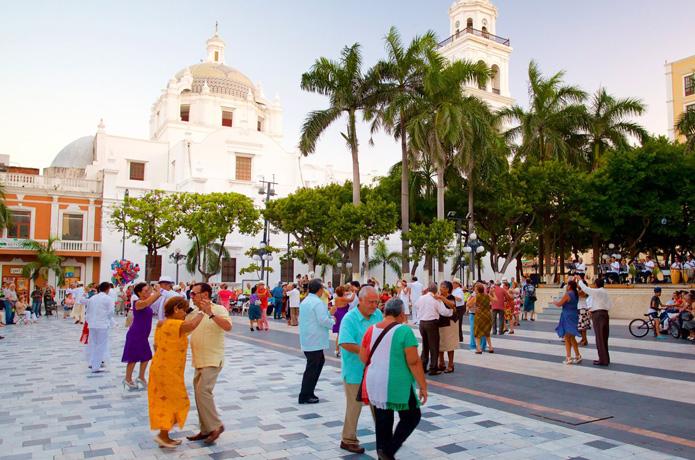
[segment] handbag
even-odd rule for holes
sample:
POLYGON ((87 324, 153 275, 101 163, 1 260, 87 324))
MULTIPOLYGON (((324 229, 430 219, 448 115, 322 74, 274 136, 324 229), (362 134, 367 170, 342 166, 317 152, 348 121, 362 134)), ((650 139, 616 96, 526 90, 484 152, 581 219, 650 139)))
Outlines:
POLYGON ((356 400, 359 402, 363 402, 362 387, 363 389, 367 367, 370 365, 372 357, 374 353, 381 341, 385 336, 387 332, 399 324, 400 323, 394 322, 385 328, 376 340, 370 351, 368 359, 364 367, 363 376, 357 393, 356 400))

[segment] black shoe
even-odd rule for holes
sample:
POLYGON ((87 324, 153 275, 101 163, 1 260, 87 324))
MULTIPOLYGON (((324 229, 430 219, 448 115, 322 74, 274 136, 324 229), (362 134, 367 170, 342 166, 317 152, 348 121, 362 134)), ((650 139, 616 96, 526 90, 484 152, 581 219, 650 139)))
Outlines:
POLYGON ((392 456, 383 451, 384 450, 379 449, 378 451, 377 449, 377 455, 379 460, 395 460, 395 457, 392 456))
POLYGON ((319 403, 319 398, 315 397, 311 397, 304 400, 298 400, 299 404, 314 404, 319 403))
POLYGON ((358 444, 348 444, 344 442, 341 441, 340 446, 341 449, 345 450, 354 454, 362 454, 365 452, 365 448, 361 446, 358 444))
POLYGON ((256 327, 256 331, 260 331, 260 328, 258 327, 256 327))
POLYGON ((608 364, 606 363, 601 363, 600 361, 596 360, 594 360, 593 363, 593 365, 598 366, 608 366, 608 364))
POLYGON ((252 327, 250 327, 250 331, 252 331, 253 333, 254 329, 253 327, 252 327))
POLYGON ((438 370, 430 370, 428 373, 428 375, 432 376, 436 376, 441 374, 442 372, 438 370))

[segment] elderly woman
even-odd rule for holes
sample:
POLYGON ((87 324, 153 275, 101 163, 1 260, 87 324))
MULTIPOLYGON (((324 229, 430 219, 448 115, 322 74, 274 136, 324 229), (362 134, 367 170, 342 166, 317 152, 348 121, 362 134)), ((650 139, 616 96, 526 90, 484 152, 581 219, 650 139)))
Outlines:
POLYGON ((400 447, 415 429, 421 418, 420 405, 427 401, 427 384, 422 363, 418 355, 418 342, 411 328, 406 325, 407 321, 403 303, 399 298, 393 298, 384 307, 384 320, 370 327, 363 338, 359 357, 365 364, 365 371, 361 391, 363 401, 371 405, 374 413, 377 451, 379 458, 393 458, 400 447), (394 433, 394 411, 398 411, 399 421, 394 433), (414 385, 416 381, 419 388, 419 397, 416 397, 414 385))
POLYGON ((189 306, 188 300, 178 296, 169 299, 164 306, 164 319, 157 327, 155 331, 155 351, 149 376, 148 399, 150 426, 151 430, 159 430, 159 434, 154 439, 159 446, 170 448, 178 446, 182 441, 170 439, 169 432, 176 423, 182 429, 185 423, 190 406, 184 379, 184 374, 188 344, 188 336, 200 323, 206 313, 210 315, 211 311, 200 310, 189 319, 185 320, 189 306))
POLYGON ((452 293, 453 289, 452 283, 448 281, 441 281, 439 288, 439 293, 441 300, 446 308, 453 310, 452 317, 440 317, 439 332, 440 341, 439 346, 438 370, 447 373, 454 373, 454 353, 459 344, 458 327, 459 318, 456 306, 455 298, 452 293), (444 354, 446 351, 448 358, 448 366, 445 366, 445 361, 444 354))
POLYGON ((126 375, 122 382, 126 389, 133 390, 146 388, 145 374, 149 361, 153 358, 149 342, 149 337, 152 325, 153 313, 151 306, 161 295, 160 289, 152 289, 148 283, 140 282, 134 288, 134 293, 138 299, 131 302, 133 315, 133 321, 128 330, 121 362, 127 363, 126 370, 126 375), (136 382, 132 381, 132 376, 135 364, 140 362, 139 376, 136 382))
POLYGON ((472 306, 475 310, 474 334, 476 347, 476 354, 482 354, 481 343, 481 339, 484 338, 488 346, 488 353, 494 353, 494 349, 491 340, 492 317, 491 304, 491 299, 490 295, 485 293, 485 286, 481 283, 475 284, 475 296, 472 300, 472 306))

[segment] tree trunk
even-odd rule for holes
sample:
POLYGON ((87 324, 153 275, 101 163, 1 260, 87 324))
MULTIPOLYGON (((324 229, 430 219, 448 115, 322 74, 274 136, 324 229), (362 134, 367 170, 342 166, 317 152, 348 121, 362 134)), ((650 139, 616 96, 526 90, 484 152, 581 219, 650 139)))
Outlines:
MULTIPOLYGON (((444 194, 445 190, 444 179, 444 167, 437 167, 437 220, 445 220, 445 211, 444 194)), ((441 258, 437 258, 438 266, 437 273, 438 279, 444 279, 444 262, 441 258)))
POLYGON ((364 240, 364 281, 366 282, 369 278, 369 242, 368 238, 364 240))
MULTIPOLYGON (((352 183, 353 199, 353 205, 358 207, 361 203, 360 192, 360 179, 359 164, 358 147, 356 129, 356 117, 354 111, 350 111, 349 116, 348 135, 350 143, 352 161, 353 179, 352 183)), ((353 248, 351 256, 353 267, 353 279, 359 279, 360 263, 359 240, 355 240, 353 243, 353 248)))
POLYGON ((474 232, 474 201, 473 178, 473 173, 469 171, 468 176, 468 229, 469 235, 474 232))
POLYGON ((565 249, 564 247, 565 243, 562 231, 561 229, 559 240, 559 247, 560 281, 564 281, 565 273, 565 249))
POLYGON ((516 257, 517 264, 517 282, 521 284, 521 280, 524 275, 523 270, 523 262, 521 253, 518 253, 516 257))
POLYGON ((541 277, 544 272, 544 260, 545 242, 543 234, 543 225, 541 225, 541 230, 538 236, 538 263, 537 272, 541 277))
POLYGON ((382 281, 382 288, 384 287, 386 283, 385 284, 386 274, 386 262, 383 262, 382 265, 383 272, 382 281))
POLYGON ((600 260, 600 241, 598 233, 594 232, 592 235, 592 259, 593 271, 592 275, 595 280, 598 276, 599 272, 600 260))
POLYGON ((428 285, 430 281, 430 277, 432 266, 432 257, 429 255, 425 255, 424 268, 423 266, 424 276, 424 285, 428 285))
POLYGON ((401 112, 401 123, 400 130, 402 157, 401 186, 401 229, 402 257, 401 270, 405 277, 409 272, 409 243, 407 239, 402 237, 403 234, 409 231, 409 208, 410 204, 409 197, 409 165, 407 145, 407 133, 403 115, 401 112))

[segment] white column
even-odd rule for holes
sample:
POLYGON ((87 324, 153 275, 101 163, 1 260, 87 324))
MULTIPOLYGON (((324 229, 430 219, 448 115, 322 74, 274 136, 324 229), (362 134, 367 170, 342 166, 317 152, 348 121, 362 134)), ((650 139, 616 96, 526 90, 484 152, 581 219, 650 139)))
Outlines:
POLYGON ((57 196, 52 196, 51 208, 50 221, 50 231, 49 236, 55 236, 59 238, 63 235, 59 235, 59 201, 58 203, 59 197, 57 196))
POLYGON ((90 198, 89 201, 87 219, 87 231, 84 237, 84 241, 95 241, 95 209, 95 199, 90 198))
POLYGON ((82 280, 85 285, 85 286, 92 282, 93 272, 94 258, 92 257, 87 257, 86 260, 84 273, 82 279, 82 280))

